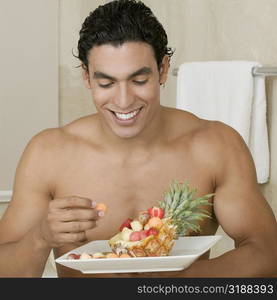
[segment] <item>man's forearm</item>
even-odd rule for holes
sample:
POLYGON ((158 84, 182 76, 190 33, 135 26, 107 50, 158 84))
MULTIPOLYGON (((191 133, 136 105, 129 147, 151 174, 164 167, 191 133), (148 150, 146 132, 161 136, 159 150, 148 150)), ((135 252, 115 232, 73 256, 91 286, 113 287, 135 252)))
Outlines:
POLYGON ((16 242, 11 242, 3 244, 0 244, 0 277, 41 277, 43 273, 45 265, 50 253, 51 249, 45 245, 42 244, 36 237, 36 229, 30 231, 20 240, 16 242))
POLYGON ((277 272, 276 261, 271 253, 263 252, 250 244, 246 244, 242 246, 233 250, 229 251, 218 257, 208 260, 199 260, 194 263, 186 270, 185 275, 187 277, 277 277, 277 272))

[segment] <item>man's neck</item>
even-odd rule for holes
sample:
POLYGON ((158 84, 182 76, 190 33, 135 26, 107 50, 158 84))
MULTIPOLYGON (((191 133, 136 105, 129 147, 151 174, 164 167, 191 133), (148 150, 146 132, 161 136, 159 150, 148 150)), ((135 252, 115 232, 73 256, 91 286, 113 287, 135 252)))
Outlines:
POLYGON ((163 144, 165 140, 165 128, 166 126, 164 109, 161 105, 158 111, 156 111, 150 123, 137 135, 133 137, 128 138, 124 138, 120 137, 113 133, 111 129, 102 124, 99 119, 99 131, 101 136, 100 140, 102 145, 110 149, 123 153, 127 153, 131 151, 149 150, 163 144))

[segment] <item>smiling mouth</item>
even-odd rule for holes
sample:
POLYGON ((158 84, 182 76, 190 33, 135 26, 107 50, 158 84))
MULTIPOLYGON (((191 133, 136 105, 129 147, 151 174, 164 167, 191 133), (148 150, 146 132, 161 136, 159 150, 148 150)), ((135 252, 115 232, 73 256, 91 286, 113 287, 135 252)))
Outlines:
POLYGON ((139 108, 139 109, 126 113, 121 113, 113 111, 111 111, 115 116, 117 119, 123 121, 130 120, 136 117, 141 110, 143 108, 139 108))

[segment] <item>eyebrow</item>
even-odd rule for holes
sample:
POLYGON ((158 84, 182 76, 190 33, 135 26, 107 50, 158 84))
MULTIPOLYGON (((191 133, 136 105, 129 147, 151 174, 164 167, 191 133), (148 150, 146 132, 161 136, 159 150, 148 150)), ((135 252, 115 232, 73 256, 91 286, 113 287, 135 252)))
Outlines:
MULTIPOLYGON (((142 68, 136 71, 130 75, 129 74, 128 79, 130 79, 140 75, 147 75, 152 73, 152 72, 151 68, 147 67, 142 67, 142 68)), ((99 71, 95 71, 93 75, 94 78, 99 79, 107 79, 112 81, 116 81, 116 78, 114 77, 99 71)))

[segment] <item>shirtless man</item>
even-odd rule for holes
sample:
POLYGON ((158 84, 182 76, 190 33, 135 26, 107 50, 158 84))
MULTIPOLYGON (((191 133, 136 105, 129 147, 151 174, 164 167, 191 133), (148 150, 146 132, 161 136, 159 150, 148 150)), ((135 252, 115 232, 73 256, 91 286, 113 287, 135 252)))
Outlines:
MULTIPOLYGON (((134 1, 122 1, 107 4, 97 9, 86 19, 80 32, 79 57, 82 62, 84 82, 90 90, 98 113, 82 118, 60 128, 45 130, 34 137, 27 146, 17 168, 12 200, 0 222, 0 276, 11 277, 41 277, 50 252, 52 248, 56 257, 91 240, 108 239, 116 233, 121 222, 139 211, 156 204, 173 179, 181 181, 188 180, 191 186, 198 188, 199 196, 210 193, 215 193, 213 200, 213 218, 203 221, 201 235, 214 235, 220 223, 224 230, 235 242, 235 249, 213 259, 208 260, 208 253, 184 271, 172 272, 118 274, 105 274, 100 276, 167 277, 273 277, 277 275, 277 225, 272 211, 259 190, 253 161, 247 147, 238 133, 225 124, 200 119, 191 113, 160 106, 160 86, 166 82, 171 52, 167 45, 167 37, 162 27, 145 6, 134 1), (108 208, 106 215, 98 214, 94 207, 96 202, 104 202, 108 208)), ((83 276, 81 272, 57 265, 58 275, 70 277, 83 276)))

